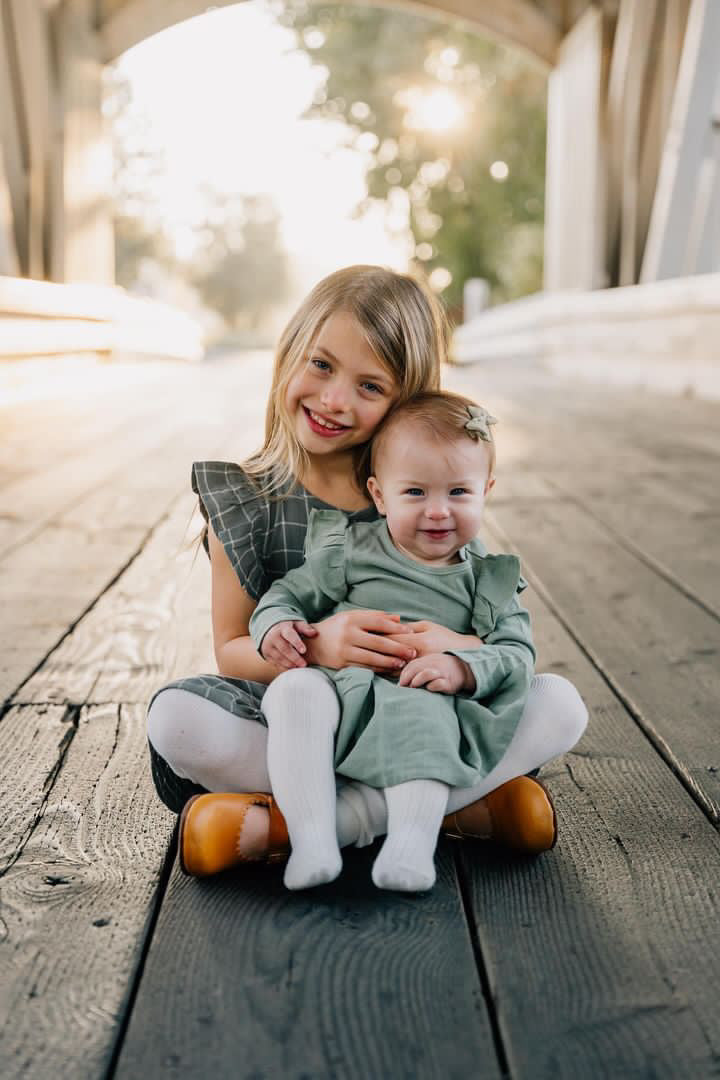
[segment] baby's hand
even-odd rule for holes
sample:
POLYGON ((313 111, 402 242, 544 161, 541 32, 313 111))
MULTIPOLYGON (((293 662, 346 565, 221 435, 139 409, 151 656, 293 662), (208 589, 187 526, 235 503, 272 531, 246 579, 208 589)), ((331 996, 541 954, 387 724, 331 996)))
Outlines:
POLYGON ((286 621, 275 624, 265 635, 261 645, 260 652, 264 659, 272 663, 283 670, 288 670, 307 666, 307 661, 303 658, 307 650, 298 631, 302 633, 309 633, 312 629, 304 621, 286 621))
POLYGON ((475 681, 470 668, 465 662, 454 656, 442 653, 435 653, 412 660, 405 665, 398 680, 398 685, 414 688, 424 688, 429 691, 452 695, 464 690, 474 690, 475 681))

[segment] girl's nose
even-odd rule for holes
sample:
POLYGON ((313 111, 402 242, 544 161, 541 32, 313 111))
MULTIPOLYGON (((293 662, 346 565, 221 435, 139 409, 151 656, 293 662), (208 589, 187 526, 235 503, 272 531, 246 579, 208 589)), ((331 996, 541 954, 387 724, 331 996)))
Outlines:
POLYGON ((336 413, 342 413, 347 411, 347 403, 348 397, 345 389, 340 383, 336 383, 325 387, 321 395, 321 404, 329 411, 336 413))
POLYGON ((449 514, 448 506, 441 504, 435 504, 428 508, 427 513, 428 518, 432 520, 440 520, 446 518, 449 514))

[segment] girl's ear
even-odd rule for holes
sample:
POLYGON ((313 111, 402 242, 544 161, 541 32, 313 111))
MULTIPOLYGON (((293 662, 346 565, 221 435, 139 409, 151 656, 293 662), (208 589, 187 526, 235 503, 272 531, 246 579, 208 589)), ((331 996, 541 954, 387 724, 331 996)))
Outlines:
POLYGON ((385 508, 381 490, 375 476, 370 476, 367 481, 367 487, 371 497, 379 513, 384 516, 385 514, 385 508))
POLYGON ((491 476, 493 477, 489 477, 485 487, 484 495, 488 495, 490 491, 495 485, 495 476, 491 476))

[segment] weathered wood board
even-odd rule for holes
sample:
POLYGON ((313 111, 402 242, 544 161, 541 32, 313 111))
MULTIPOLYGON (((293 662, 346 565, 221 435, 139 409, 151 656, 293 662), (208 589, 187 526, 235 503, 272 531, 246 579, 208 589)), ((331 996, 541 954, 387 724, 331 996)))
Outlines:
POLYGON ((130 398, 104 390, 99 367, 89 382, 94 409, 65 402, 42 437, 43 402, 22 404, 2 433, 0 484, 15 495, 28 538, 0 561, 0 576, 15 606, 3 611, 2 663, 16 663, 15 698, 0 720, 0 996, 3 1073, 9 1076, 253 1076, 562 1077, 719 1075, 720 1029, 714 1004, 718 994, 720 838, 711 822, 717 802, 717 674, 712 639, 719 593, 714 544, 720 405, 584 388, 560 379, 464 369, 445 380, 478 398, 498 415, 499 475, 488 519, 526 560, 541 670, 556 670, 577 684, 591 709, 590 728, 573 753, 543 771, 557 803, 562 835, 556 850, 537 859, 506 859, 488 846, 441 845, 438 888, 426 898, 383 895, 369 881, 373 850, 348 852, 343 877, 334 886, 303 896, 283 890, 280 870, 257 869, 198 883, 165 863, 174 820, 151 791, 144 732, 145 704, 158 685, 211 666, 208 560, 188 544, 201 525, 187 486, 190 460, 207 455, 239 460, 259 442, 268 366, 243 364, 193 371, 171 365, 145 382, 135 435, 116 420, 130 398), (159 435, 156 454, 142 455, 149 430, 159 435), (97 443, 107 416, 107 453, 97 443))
MULTIPOLYGON (((4 618, 7 641, 0 658, 0 701, 12 696, 113 582, 120 571, 134 561, 157 525, 180 494, 188 492, 192 447, 199 458, 225 454, 230 448, 245 454, 259 441, 261 426, 257 399, 262 390, 249 377, 249 372, 225 372, 221 379, 215 371, 214 396, 204 389, 168 422, 162 419, 167 402, 159 393, 154 405, 162 424, 151 423, 138 439, 124 438, 80 469, 75 459, 50 470, 41 470, 30 480, 17 482, 18 518, 13 517, 14 548, 0 555, 0 587, 7 607, 4 618), (222 396, 216 411, 212 401, 222 396)), ((97 638, 85 664, 88 669, 105 643, 97 638)), ((56 685, 52 701, 84 701, 84 697, 61 696, 61 687, 56 685)), ((192 514, 192 500, 188 500, 187 518, 192 514)), ((58 672, 51 666, 49 677, 53 680, 58 672)))
POLYGON ((405 1077, 492 1078, 500 1075, 480 982, 455 881, 453 863, 446 850, 438 859, 438 884, 427 896, 381 895, 369 878, 373 852, 350 850, 339 882, 311 893, 288 893, 276 868, 226 875, 211 881, 188 880, 175 869, 161 912, 118 1065, 117 1080, 146 1075, 198 1078, 213 1075, 237 1077, 405 1077), (183 986, 182 1003, 166 988, 183 986))
POLYGON ((18 857, 40 814, 76 729, 73 715, 69 709, 59 706, 42 706, 32 711, 20 708, 10 709, 0 720, 0 847, 0 903, 2 892, 1 877, 18 857))
POLYGON ((190 541, 199 533, 202 519, 194 515, 195 500, 185 492, 176 502, 168 518, 157 526, 143 548, 119 579, 102 594, 89 612, 53 652, 39 670, 15 695, 15 702, 70 702, 75 703, 146 702, 157 688, 188 671, 214 670, 209 614, 209 565, 204 551, 190 541))
POLYGON ((683 775, 713 821, 720 824, 720 743, 717 726, 717 703, 720 692, 720 671, 716 660, 720 651, 720 627, 717 621, 627 551, 609 542, 606 533, 572 503, 543 501, 541 514, 530 503, 506 504, 499 516, 513 549, 521 552, 528 570, 535 574, 575 637, 621 696, 654 742, 683 775))
POLYGON ((557 671, 577 685, 591 712, 587 733, 573 751, 541 773, 554 796, 561 826, 557 848, 535 860, 509 858, 489 848, 485 858, 477 858, 470 846, 457 845, 470 895, 511 1073, 516 1077, 639 1076, 713 1076, 720 1058, 720 1028, 714 1003, 720 990, 720 897, 715 886, 720 878, 720 836, 660 758, 604 680, 541 601, 528 590, 536 638, 540 644, 538 669, 557 671))
MULTIPOLYGON (((81 711, 77 728, 48 797, 21 850, 0 879, 0 1011, 3 1017, 2 1050, 3 1074, 9 1077, 62 1075, 97 1080, 107 1069, 151 916, 175 818, 157 801, 148 773, 143 708, 109 705, 81 711)), ((25 729, 19 743, 28 757, 33 755, 33 727, 42 719, 34 707, 24 707, 25 729)))

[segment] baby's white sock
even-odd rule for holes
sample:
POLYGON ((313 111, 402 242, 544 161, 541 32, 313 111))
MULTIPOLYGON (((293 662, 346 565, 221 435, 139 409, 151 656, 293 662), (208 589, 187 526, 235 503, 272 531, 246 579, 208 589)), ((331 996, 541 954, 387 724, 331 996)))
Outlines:
POLYGON ((335 808, 336 798, 334 770, 333 737, 339 721, 340 707, 334 688, 326 676, 317 670, 303 669, 285 672, 272 681, 262 700, 262 709, 268 721, 268 768, 274 795, 287 823, 291 852, 284 875, 284 883, 288 889, 304 889, 334 880, 340 872, 342 863, 336 832, 335 808))
POLYGON ((388 812, 388 830, 386 839, 373 865, 372 880, 380 888, 404 891, 426 891, 435 884, 434 852, 447 803, 449 786, 436 780, 412 780, 384 789, 388 812))

